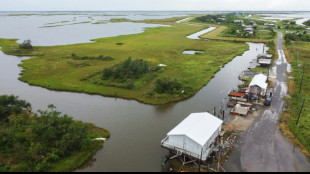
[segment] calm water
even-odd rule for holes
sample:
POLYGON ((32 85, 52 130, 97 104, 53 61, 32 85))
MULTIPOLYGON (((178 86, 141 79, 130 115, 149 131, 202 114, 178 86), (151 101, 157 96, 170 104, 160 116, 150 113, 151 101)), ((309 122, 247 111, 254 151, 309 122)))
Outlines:
POLYGON ((303 25, 303 21, 304 22, 308 20, 310 20, 310 12, 297 12, 293 13, 279 14, 262 14, 267 16, 269 17, 264 17, 264 19, 270 19, 270 20, 274 19, 287 20, 297 18, 302 18, 297 20, 296 19, 296 23, 300 25, 303 25))
POLYGON ((200 54, 204 53, 204 51, 200 51, 190 50, 185 50, 187 51, 183 51, 182 54, 195 55, 197 53, 202 53, 200 54))
MULTIPOLYGON (((66 44, 82 43, 91 42, 91 39, 106 37, 110 37, 122 35, 134 34, 143 32, 145 28, 164 26, 162 25, 139 23, 126 22, 116 23, 109 23, 109 20, 115 18, 122 18, 126 17, 130 19, 139 19, 150 18, 147 16, 110 16, 88 15, 84 14, 76 15, 67 14, 57 15, 44 15, 18 16, 7 16, 5 13, 0 16, 0 38, 14 38, 18 39, 19 44, 25 40, 30 39, 33 45, 38 46, 67 45, 66 44)), ((169 16, 161 16, 164 18, 169 16)))
POLYGON ((196 33, 190 35, 186 37, 190 39, 202 39, 198 37, 206 33, 213 31, 213 30, 217 28, 215 27, 210 27, 206 29, 196 33))
MULTIPOLYGON (((241 56, 237 56, 234 60, 224 66, 215 76, 212 80, 195 95, 189 99, 181 102, 157 106, 142 104, 136 101, 110 98, 101 96, 67 92, 60 92, 52 91, 39 87, 30 86, 18 80, 19 74, 21 69, 17 66, 24 58, 6 55, 0 52, 0 94, 12 94, 20 96, 20 98, 28 101, 33 105, 33 110, 46 109, 48 104, 54 104, 59 111, 74 116, 75 119, 93 123, 100 127, 108 129, 111 133, 111 137, 97 153, 89 163, 77 171, 162 171, 161 163, 166 151, 160 148, 160 141, 165 137, 168 132, 191 113, 210 111, 215 107, 219 108, 222 101, 227 97, 227 93, 232 89, 237 87, 240 82, 237 80, 239 74, 249 66, 249 62, 258 54, 263 52, 263 44, 258 44, 248 43, 250 49, 241 56)), ((45 28, 46 32, 50 32, 53 28, 45 28)), ((73 42, 69 37, 65 42, 73 42)), ((43 16, 30 16, 37 19, 43 16)), ((133 26, 128 22, 128 28, 133 26)), ((44 19, 43 17, 40 22, 43 23, 44 19)), ((121 31, 117 34, 123 34, 121 31)), ((55 35, 61 34, 56 32, 55 35)), ((225 118, 230 120, 230 117, 225 118)))

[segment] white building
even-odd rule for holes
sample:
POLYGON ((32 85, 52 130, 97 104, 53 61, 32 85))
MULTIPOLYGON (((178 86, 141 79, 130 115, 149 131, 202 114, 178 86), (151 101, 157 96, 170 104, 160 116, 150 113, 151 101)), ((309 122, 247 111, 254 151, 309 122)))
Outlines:
POLYGON ((272 59, 272 55, 270 54, 258 54, 257 57, 259 59, 272 59))
POLYGON ((223 121, 212 115, 206 112, 204 113, 193 113, 191 114, 172 130, 168 133, 166 138, 161 141, 162 147, 178 152, 178 154, 183 154, 188 155, 197 159, 206 160, 212 151, 214 141, 219 134, 221 130, 221 128, 223 121))
POLYGON ((276 25, 271 23, 265 23, 264 26, 271 27, 276 27, 276 25))
POLYGON ((260 75, 255 75, 250 84, 247 91, 245 92, 249 93, 251 97, 254 96, 252 97, 257 97, 257 95, 264 96, 266 92, 268 85, 268 83, 266 83, 267 79, 267 76, 262 74, 258 74, 260 75))
POLYGON ((258 64, 260 64, 262 66, 270 66, 272 61, 271 59, 258 59, 258 64))
POLYGON ((254 29, 252 27, 248 26, 246 26, 246 28, 244 30, 245 32, 252 33, 254 32, 254 29))
POLYGON ((240 25, 244 25, 244 21, 242 20, 234 20, 234 23, 239 23, 240 25))

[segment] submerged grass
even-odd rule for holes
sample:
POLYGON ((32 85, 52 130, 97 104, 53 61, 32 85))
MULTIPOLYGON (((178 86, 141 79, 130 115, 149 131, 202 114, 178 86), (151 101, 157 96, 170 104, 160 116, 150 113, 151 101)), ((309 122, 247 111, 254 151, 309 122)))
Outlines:
POLYGON ((240 55, 248 49, 248 45, 244 43, 239 43, 227 41, 213 41, 195 40, 187 39, 186 36, 201 30, 205 29, 205 26, 199 26, 183 24, 176 24, 175 21, 181 18, 171 18, 173 19, 155 20, 147 20, 142 22, 170 25, 167 27, 146 28, 145 33, 105 38, 95 39, 93 43, 89 43, 61 46, 35 47, 31 52, 16 52, 18 45, 15 40, 9 39, 0 39, 0 45, 6 54, 17 55, 30 55, 35 57, 30 59, 24 60, 21 66, 25 69, 19 79, 30 84, 44 87, 49 89, 67 91, 82 92, 92 94, 98 94, 106 96, 134 99, 144 103, 155 104, 162 104, 186 99, 194 94, 207 83, 222 66, 232 60, 235 56, 240 55), (79 81, 83 78, 119 63, 128 58, 130 56, 135 59, 143 59, 149 61, 152 65, 163 64, 168 65, 153 80, 141 79, 143 87, 138 89, 127 89, 101 85, 97 85, 88 81, 79 81), (160 78, 166 77, 179 80, 177 81, 194 90, 180 95, 160 94, 154 93, 155 81, 160 78), (86 60, 84 64, 93 66, 71 66, 66 58, 73 53, 82 56, 96 56, 100 54, 113 57, 115 59, 110 61, 86 60), (199 55, 185 55, 181 53, 185 50, 192 49, 205 51, 205 54, 199 55))

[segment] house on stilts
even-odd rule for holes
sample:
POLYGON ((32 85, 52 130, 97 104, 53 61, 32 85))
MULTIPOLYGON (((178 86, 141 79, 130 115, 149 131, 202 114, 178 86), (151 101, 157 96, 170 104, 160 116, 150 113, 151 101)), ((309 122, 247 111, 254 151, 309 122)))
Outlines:
MULTIPOLYGON (((168 133, 166 138, 162 140, 161 145, 164 148, 168 149, 170 152, 170 154, 174 154, 174 157, 184 156, 189 157, 192 159, 204 161, 207 159, 213 150, 216 140, 220 133, 223 121, 216 117, 206 112, 202 113, 192 113, 178 125, 168 133)), ((170 159, 174 158, 172 156, 170 159)))

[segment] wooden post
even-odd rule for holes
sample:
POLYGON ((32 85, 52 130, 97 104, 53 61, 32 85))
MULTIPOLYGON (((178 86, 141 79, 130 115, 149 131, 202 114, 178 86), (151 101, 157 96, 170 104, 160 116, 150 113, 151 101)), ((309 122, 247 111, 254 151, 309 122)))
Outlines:
POLYGON ((298 118, 296 122, 296 126, 298 124, 302 111, 304 106, 305 100, 304 98, 302 106, 300 110, 298 118))
POLYGON ((223 109, 222 113, 223 111, 223 119, 222 120, 226 119, 225 118, 225 111, 223 109))
POLYGON ((265 45, 264 43, 263 49, 263 53, 264 55, 265 45))
POLYGON ((199 174, 201 171, 201 166, 202 154, 203 148, 201 148, 201 153, 199 163, 199 174))
POLYGON ((215 117, 216 115, 216 107, 214 107, 213 114, 215 117))
POLYGON ((269 79, 270 71, 270 66, 269 64, 268 70, 267 83, 269 83, 269 79))

